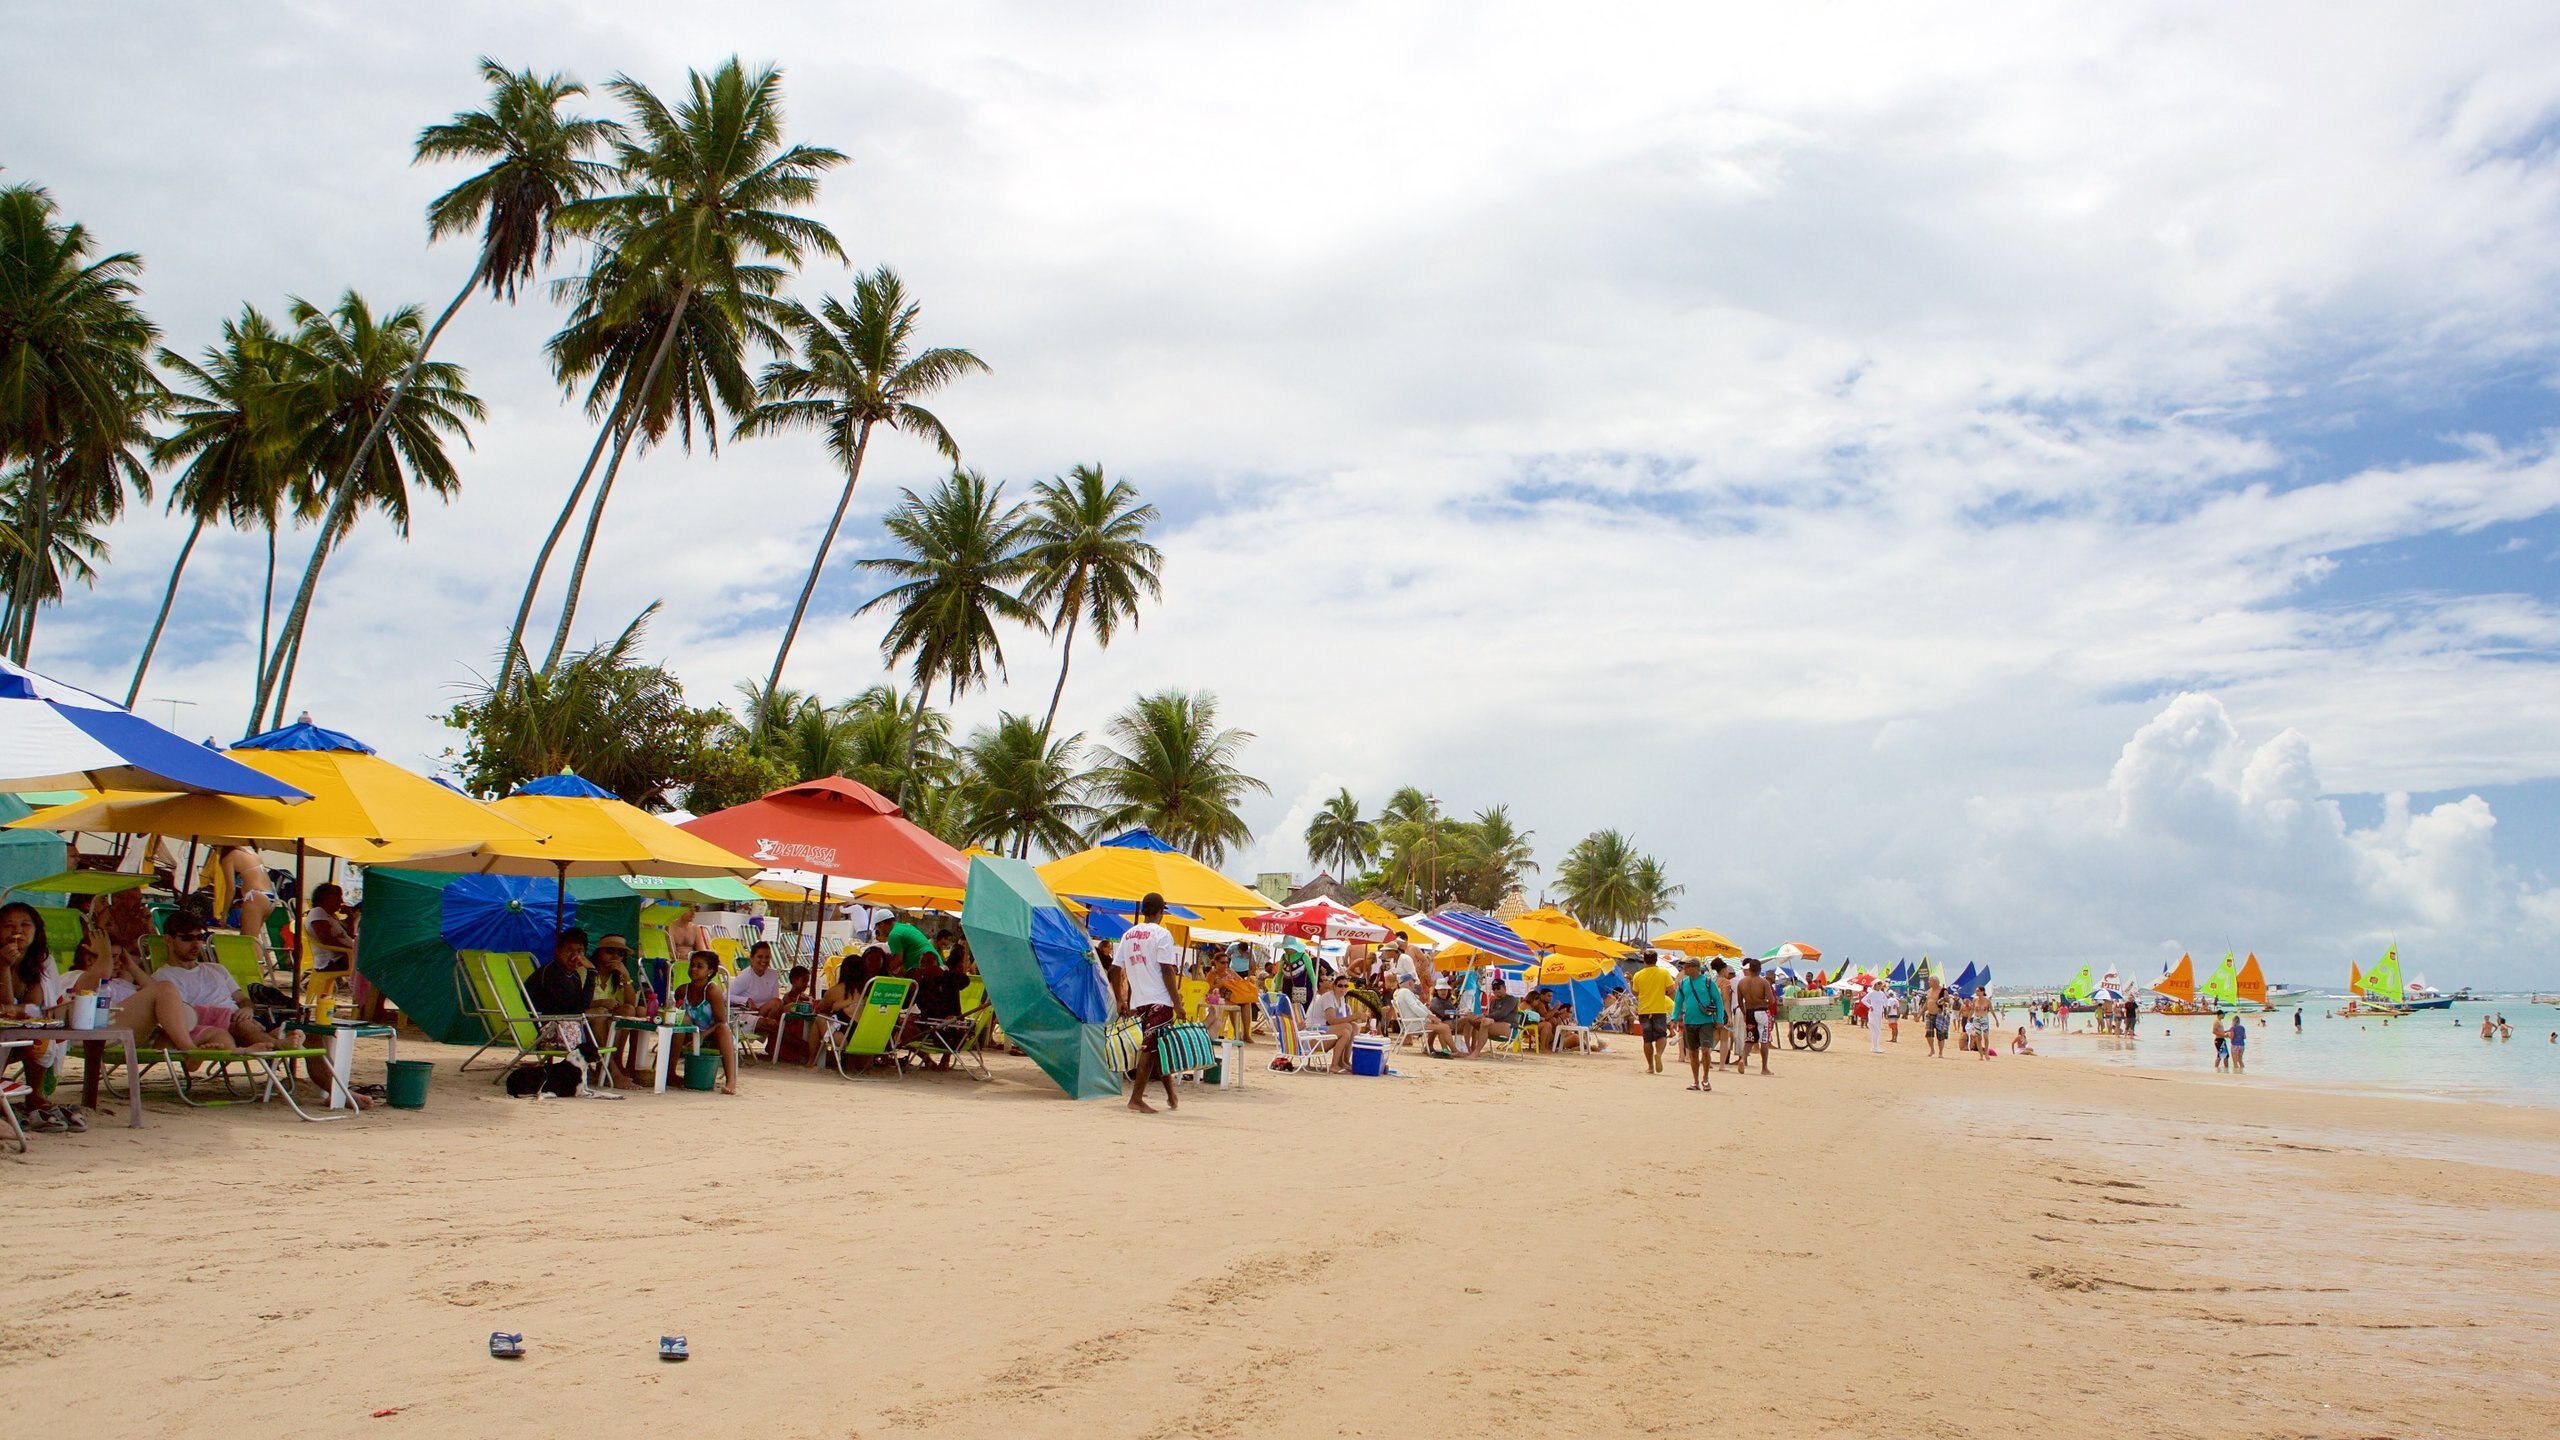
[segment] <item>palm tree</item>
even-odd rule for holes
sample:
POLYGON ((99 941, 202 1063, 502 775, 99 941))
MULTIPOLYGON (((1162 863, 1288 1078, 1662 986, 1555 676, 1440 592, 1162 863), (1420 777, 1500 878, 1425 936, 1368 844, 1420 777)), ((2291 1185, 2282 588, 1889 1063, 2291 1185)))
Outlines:
POLYGON ((0 186, 0 467, 16 463, 25 493, 12 511, 28 556, 47 559, 15 567, 0 636, 9 658, 23 662, 32 643, 37 609, 60 590, 54 527, 59 522, 78 528, 100 525, 120 512, 128 485, 148 498, 148 475, 138 453, 150 441, 143 422, 158 412, 162 392, 148 361, 159 334, 138 307, 139 256, 124 251, 92 259, 96 246, 83 225, 59 221, 54 201, 40 186, 0 186))
POLYGON ((1428 909, 1444 899, 1445 842, 1453 826, 1443 818, 1438 800, 1416 787, 1404 786, 1392 793, 1377 819, 1378 852, 1386 881, 1428 909))
POLYGON ((1378 827, 1361 817, 1359 803, 1345 786, 1313 816, 1303 836, 1309 860, 1341 877, 1350 878, 1366 868, 1377 849, 1378 827))
MULTIPOLYGON (((268 589, 271 598, 276 534, 291 475, 287 460, 289 441, 279 421, 285 347, 272 322, 253 306, 244 306, 239 318, 223 322, 221 345, 206 350, 200 363, 163 348, 158 361, 178 379, 168 404, 176 429, 153 445, 152 458, 160 466, 185 462, 168 504, 190 516, 190 525, 134 671, 124 704, 134 705, 170 613, 188 560, 207 524, 225 524, 244 531, 263 527, 268 537, 268 589)), ((267 613, 262 608, 259 668, 264 669, 267 613)))
POLYGON ((818 704, 814 696, 788 689, 769 691, 750 682, 739 682, 736 688, 740 698, 738 706, 723 727, 723 738, 747 753, 762 759, 779 759, 787 747, 786 737, 803 708, 818 704))
POLYGON ((912 703, 892 685, 874 685, 841 706, 850 762, 845 774, 884 795, 914 799, 950 791, 957 764, 947 712, 932 709, 920 690, 912 703))
POLYGON ((778 687, 788 656, 857 485, 873 430, 881 424, 924 440, 956 465, 961 451, 941 420, 916 402, 963 375, 989 369, 972 351, 955 348, 912 349, 919 308, 894 272, 884 266, 856 279, 851 308, 829 296, 815 312, 797 308, 785 322, 798 338, 797 349, 767 367, 761 380, 761 404, 738 433, 757 434, 797 428, 819 429, 846 478, 836 506, 822 534, 809 573, 779 645, 766 686, 778 687))
POLYGON ((1035 568, 1025 601, 1052 614, 1047 628, 1063 635, 1059 676, 1041 726, 1044 735, 1053 724, 1068 674, 1077 625, 1090 623, 1098 646, 1107 647, 1121 623, 1135 627, 1140 596, 1161 598, 1161 552, 1144 538, 1149 525, 1161 517, 1153 505, 1139 503, 1138 492, 1125 481, 1107 482, 1099 465, 1077 465, 1068 476, 1035 485, 1026 551, 1035 568))
MULTIPOLYGON (((479 229, 479 256, 464 284, 411 350, 406 368, 328 486, 330 505, 321 527, 324 540, 350 528, 349 510, 368 493, 362 471, 402 410, 408 391, 424 376, 431 349, 462 306, 478 289, 511 303, 555 253, 558 220, 567 205, 600 189, 612 170, 587 156, 620 134, 615 122, 562 114, 562 105, 587 93, 583 86, 559 74, 510 71, 484 56, 478 64, 490 91, 486 109, 456 113, 449 122, 423 127, 414 145, 413 164, 455 160, 486 165, 428 204, 430 243, 479 229)), ((269 695, 289 688, 289 673, 329 547, 316 544, 292 609, 261 676, 252 717, 264 709, 269 695)))
POLYGON ((1647 854, 1638 861, 1631 877, 1631 888, 1629 922, 1635 934, 1641 936, 1667 917, 1672 902, 1685 892, 1685 886, 1671 883, 1660 860, 1647 854))
POLYGON ((42 511, 38 505, 33 467, 22 465, 0 474, 0 528, 12 533, 14 543, 0 547, 0 584, 10 596, 29 596, 30 607, 60 601, 67 581, 76 581, 85 588, 94 587, 97 565, 105 560, 109 548, 100 533, 110 521, 92 509, 67 508, 62 484, 54 484, 42 511), (39 534, 45 538, 42 556, 21 537, 39 534))
POLYGON ((962 752, 964 767, 960 788, 967 815, 966 838, 1023 859, 1035 843, 1050 855, 1061 855, 1078 849, 1096 810, 1083 799, 1082 735, 1051 739, 1025 716, 1001 712, 995 726, 973 732, 962 752))
POLYGON ((1635 890, 1639 857, 1628 837, 1615 830, 1600 830, 1584 837, 1569 851, 1556 876, 1567 909, 1581 924, 1604 933, 1615 933, 1629 922, 1639 905, 1635 890))
MULTIPOLYGON (((461 488, 447 439, 468 443, 468 423, 486 415, 481 402, 466 389, 466 372, 449 362, 419 361, 426 328, 420 307, 408 306, 378 318, 362 296, 350 290, 329 310, 295 298, 287 314, 294 329, 281 363, 288 379, 283 387, 284 423, 296 438, 288 454, 301 514, 321 521, 293 608, 277 634, 262 693, 272 691, 272 725, 283 725, 313 595, 326 558, 345 540, 366 508, 378 509, 405 540, 411 519, 411 485, 448 502, 461 488), (353 457, 378 430, 387 442, 378 461, 359 468, 353 457)), ((252 712, 249 734, 261 728, 261 714, 252 712)))
MULTIPOLYGON (((623 279, 601 318, 623 324, 645 309, 664 307, 659 340, 631 393, 650 398, 695 302, 774 292, 746 272, 770 261, 796 266, 810 250, 842 260, 842 249, 827 226, 795 211, 815 198, 820 174, 846 160, 840 152, 822 147, 784 146, 779 68, 744 69, 734 56, 709 75, 690 71, 686 97, 673 108, 639 81, 620 75, 608 86, 631 113, 627 131, 614 141, 621 191, 575 202, 561 215, 561 228, 597 237, 606 264, 623 279)), ((617 406, 608 416, 554 527, 537 557, 508 649, 519 647, 534 592, 608 442, 625 435, 636 416, 617 406)))
POLYGON ((945 686, 947 702, 987 682, 989 672, 1006 673, 996 625, 1004 620, 1037 628, 1041 619, 1016 593, 1031 571, 1020 544, 1024 524, 1020 505, 1001 506, 1003 486, 973 471, 957 470, 924 498, 904 489, 902 502, 884 521, 884 528, 905 554, 862 559, 860 568, 893 576, 898 581, 857 609, 857 616, 879 608, 893 612, 881 647, 890 664, 908 663, 920 705, 937 681, 945 686))
POLYGON ((1171 689, 1139 698, 1109 726, 1113 748, 1103 750, 1088 782, 1102 810, 1095 823, 1098 831, 1142 824, 1166 842, 1210 865, 1220 864, 1229 849, 1249 843, 1252 833, 1235 810, 1247 793, 1270 793, 1266 783, 1245 773, 1234 763, 1253 736, 1249 731, 1218 728, 1218 701, 1209 691, 1189 693, 1171 689))
POLYGON ((1498 804, 1479 812, 1473 821, 1455 827, 1458 855, 1453 866, 1469 902, 1489 910, 1519 885, 1524 876, 1538 869, 1530 842, 1534 832, 1518 831, 1509 817, 1507 805, 1498 804))
MULTIPOLYGON (((689 453, 697 428, 716 457, 721 416, 735 420, 752 409, 756 391, 746 363, 749 346, 778 350, 783 342, 775 323, 782 305, 772 297, 786 273, 772 266, 739 266, 729 278, 739 289, 700 292, 685 306, 661 273, 631 273, 609 257, 588 275, 561 284, 561 291, 575 299, 571 322, 547 345, 554 369, 565 390, 588 378, 588 415, 611 415, 603 433, 613 438, 609 461, 590 506, 545 667, 557 664, 566 646, 604 514, 619 471, 635 442, 644 450, 674 433, 689 453), (674 346, 660 359, 661 345, 672 329, 674 346)), ((530 607, 530 585, 521 606, 530 607)), ((565 511, 554 532, 567 524, 565 511)))

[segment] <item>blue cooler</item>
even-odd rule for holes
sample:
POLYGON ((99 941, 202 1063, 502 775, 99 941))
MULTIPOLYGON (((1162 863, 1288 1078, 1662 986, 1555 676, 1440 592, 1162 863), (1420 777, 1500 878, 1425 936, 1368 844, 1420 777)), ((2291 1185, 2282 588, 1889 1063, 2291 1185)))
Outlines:
POLYGON ((1354 1039, 1350 1072, 1362 1076, 1383 1076, 1387 1071, 1388 1042, 1384 1037, 1362 1036, 1354 1039))

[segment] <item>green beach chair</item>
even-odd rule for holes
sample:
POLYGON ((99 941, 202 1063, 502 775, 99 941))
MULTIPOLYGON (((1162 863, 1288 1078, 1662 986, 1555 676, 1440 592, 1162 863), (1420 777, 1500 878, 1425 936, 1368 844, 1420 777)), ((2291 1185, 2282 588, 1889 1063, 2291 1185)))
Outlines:
POLYGON ((914 1034, 906 1048, 922 1062, 948 1057, 956 1071, 964 1061, 968 1067, 964 1072, 979 1080, 992 1078, 983 1056, 994 1024, 994 1013, 982 982, 972 979, 958 997, 962 1013, 955 1019, 937 1021, 918 1019, 914 1034))
POLYGON ((72 969, 77 963, 78 948, 84 933, 83 923, 79 913, 66 907, 46 906, 33 906, 43 923, 47 948, 54 957, 59 968, 72 969))
POLYGON ((464 1070, 482 1054, 503 1044, 513 1050, 500 1074, 523 1058, 565 1058, 566 1051, 541 1043, 541 1027, 523 987, 532 970, 532 956, 522 952, 457 951, 465 1009, 483 1024, 489 1039, 456 1069, 464 1070))
POLYGON ((903 1063, 899 1042, 900 1025, 913 999, 914 981, 905 978, 883 976, 872 979, 864 990, 863 1003, 842 1047, 830 1050, 830 1060, 843 1075, 845 1058, 888 1058, 899 1077, 903 1079, 903 1063))

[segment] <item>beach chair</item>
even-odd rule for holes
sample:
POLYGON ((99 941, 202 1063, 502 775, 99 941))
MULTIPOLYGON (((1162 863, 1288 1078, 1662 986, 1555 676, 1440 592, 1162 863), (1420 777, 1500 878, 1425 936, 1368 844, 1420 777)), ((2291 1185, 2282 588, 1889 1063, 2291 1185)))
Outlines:
POLYGON ((1264 1011, 1272 1026, 1276 1051, 1275 1060, 1286 1058, 1291 1063, 1288 1069, 1295 1073, 1309 1073, 1316 1068, 1309 1065, 1307 1060, 1322 1048, 1323 1041, 1305 1032, 1299 1024, 1297 1014, 1286 991, 1266 991, 1262 997, 1264 1011))
POLYGON ((532 968, 532 956, 522 952, 458 951, 460 995, 466 1010, 483 1024, 489 1038, 456 1068, 463 1071, 482 1054, 503 1044, 513 1050, 500 1074, 523 1058, 565 1058, 567 1052, 541 1042, 541 1029, 523 985, 532 968))
POLYGON ((133 1047, 132 1094, 123 1097, 126 1104, 140 1104, 140 1090, 153 1066, 161 1067, 181 1102, 195 1109, 243 1103, 264 1104, 281 1097, 301 1120, 316 1123, 349 1117, 341 1114, 314 1115, 302 1107, 294 1091, 294 1066, 327 1058, 327 1050, 303 1045, 261 1050, 133 1047), (235 1068, 260 1086, 253 1094, 244 1095, 234 1087, 235 1068), (217 1096, 198 1093, 207 1081, 219 1082, 224 1093, 217 1096), (205 1066, 205 1074, 191 1073, 190 1066, 205 1066))
POLYGON ((1563 1036, 1573 1035, 1578 1052, 1587 1055, 1594 1053, 1592 1046, 1593 1032, 1605 1004, 1594 982, 1577 982, 1566 988, 1571 1018, 1558 1026, 1558 1050, 1563 1049, 1563 1036))
POLYGON ((724 976, 734 976, 738 970, 738 958, 741 952, 739 939, 724 934, 712 936, 708 947, 719 957, 718 972, 724 976))
POLYGON ((960 992, 961 1016, 948 1020, 918 1020, 907 1050, 923 1061, 948 1056, 955 1071, 966 1061, 971 1078, 984 1080, 992 1078, 983 1057, 995 1015, 982 983, 974 979, 960 992))
MULTIPOLYGON (((21 1080, 0 1080, 0 1120, 4 1118, 18 1154, 27 1154, 28 1141, 17 1110, 17 1105, 34 1097, 33 1089, 21 1080)), ((30 1043, 26 1041, 0 1042, 0 1067, 5 1067, 14 1057, 13 1052, 28 1048, 30 1043)))
MULTIPOLYGON (((258 949, 248 937, 230 933, 216 933, 209 936, 213 956, 245 994, 251 986, 269 984, 258 949)), ((300 1017, 289 1007, 253 1004, 250 1008, 258 1022, 269 1027, 300 1017)), ((145 937, 145 955, 155 969, 168 962, 169 953, 165 937, 145 937)))
POLYGON ((76 957, 85 927, 79 913, 66 907, 48 906, 31 906, 37 913, 44 927, 46 946, 60 967, 67 969, 75 962, 65 957, 76 957))
POLYGON ((882 976, 873 978, 864 988, 862 1005, 842 1046, 828 1045, 828 1058, 840 1074, 846 1074, 844 1058, 887 1058, 898 1076, 903 1079, 903 1060, 900 1048, 902 1022, 913 999, 915 983, 907 978, 882 976))

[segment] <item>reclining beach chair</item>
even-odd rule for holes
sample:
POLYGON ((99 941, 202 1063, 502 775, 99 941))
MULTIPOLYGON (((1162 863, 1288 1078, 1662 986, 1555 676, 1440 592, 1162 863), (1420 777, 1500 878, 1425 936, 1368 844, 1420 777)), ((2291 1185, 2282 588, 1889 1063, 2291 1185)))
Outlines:
MULTIPOLYGON (((22 1081, 0 1078, 0 1118, 5 1120, 18 1154, 25 1155, 28 1149, 28 1141, 17 1111, 17 1105, 34 1097, 34 1090, 22 1081)), ((13 1052, 29 1048, 30 1042, 24 1041, 0 1042, 0 1067, 4 1067, 14 1058, 13 1052)))
POLYGON ((1272 1026, 1276 1051, 1275 1060, 1286 1058, 1292 1063, 1287 1068, 1296 1073, 1309 1073, 1312 1068, 1307 1061, 1323 1047, 1323 1040, 1304 1031, 1298 1022, 1297 1014, 1288 994, 1282 991, 1265 991, 1261 997, 1264 1011, 1272 1026))
POLYGON ((483 1053, 502 1045, 513 1050, 501 1072, 527 1057, 539 1059, 566 1058, 565 1051, 541 1044, 541 1026, 523 986, 532 969, 532 956, 521 952, 457 951, 461 998, 467 1011, 482 1023, 489 1038, 456 1068, 464 1070, 483 1053))
POLYGON ((983 1056, 994 1021, 993 1007, 981 982, 973 979, 960 993, 961 1015, 955 1019, 935 1020, 917 1019, 907 1050, 924 1062, 948 1055, 956 1071, 964 1061, 972 1078, 983 1080, 992 1078, 983 1056))
POLYGON ((912 1001, 915 986, 912 980, 900 977, 879 976, 869 981, 864 989, 862 1006, 842 1046, 828 1046, 829 1060, 841 1074, 846 1074, 844 1058, 888 1058, 899 1077, 904 1078, 900 1039, 901 1023, 912 1001))

